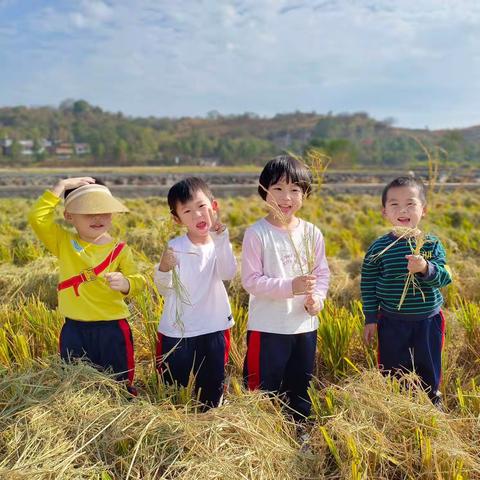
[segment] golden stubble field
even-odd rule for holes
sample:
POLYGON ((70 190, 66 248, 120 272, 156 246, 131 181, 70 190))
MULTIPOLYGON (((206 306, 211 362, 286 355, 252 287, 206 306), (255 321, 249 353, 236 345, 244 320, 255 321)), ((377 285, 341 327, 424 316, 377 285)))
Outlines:
MULTIPOLYGON (((35 238, 26 221, 30 201, 22 199, 0 200, 0 478, 11 479, 284 479, 480 479, 480 192, 458 192, 435 195, 422 228, 440 237, 446 247, 455 282, 445 290, 447 324, 442 391, 445 400, 442 412, 433 407, 423 393, 414 394, 415 376, 406 379, 412 389, 400 388, 398 382, 383 378, 375 369, 375 351, 363 347, 360 336, 363 322, 359 297, 359 272, 365 249, 374 239, 388 230, 380 215, 380 198, 368 196, 313 197, 307 200, 300 214, 320 227, 325 237, 332 278, 329 299, 321 316, 318 334, 317 375, 310 392, 313 404, 308 443, 302 445, 295 427, 281 414, 281 400, 272 401, 259 393, 246 393, 241 385, 241 370, 245 346, 247 297, 237 278, 228 285, 236 321, 228 370, 229 382, 225 405, 205 414, 199 413, 188 389, 166 388, 156 380, 153 365, 155 334, 162 303, 152 287, 132 301, 131 306, 140 396, 132 402, 118 384, 86 365, 62 365, 57 358, 57 339, 62 320, 56 312, 56 262, 35 238)), ((166 241, 176 234, 169 221, 165 199, 127 200, 131 213, 115 219, 115 234, 135 248, 141 269, 151 278, 153 262, 157 262, 166 241)), ((222 213, 238 257, 245 228, 266 213, 260 199, 256 197, 221 200, 222 213)))

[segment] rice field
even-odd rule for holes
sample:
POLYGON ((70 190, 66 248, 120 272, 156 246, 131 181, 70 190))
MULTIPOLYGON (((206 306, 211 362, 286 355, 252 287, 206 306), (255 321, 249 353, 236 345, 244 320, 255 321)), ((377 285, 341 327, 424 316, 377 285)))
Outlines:
MULTIPOLYGON (((435 195, 422 228, 439 236, 445 245, 455 282, 445 290, 447 323, 442 390, 444 401, 442 412, 431 405, 413 374, 402 380, 408 389, 376 372, 376 351, 361 344, 363 323, 359 293, 359 272, 366 246, 388 229, 381 217, 378 198, 369 196, 319 196, 307 200, 300 214, 318 225, 324 233, 332 278, 329 298, 320 316, 316 375, 310 390, 313 407, 310 421, 305 428, 310 437, 304 443, 296 427, 282 413, 281 400, 244 391, 240 379, 245 348, 247 296, 236 277, 228 286, 236 323, 233 329, 225 405, 203 414, 198 410, 191 388, 177 389, 160 384, 154 370, 155 333, 163 302, 151 285, 130 303, 137 365, 136 377, 140 395, 133 401, 117 383, 85 364, 64 365, 57 359, 58 335, 63 320, 56 311, 56 263, 34 236, 26 222, 29 199, 0 200, 0 479, 10 479, 289 479, 480 479, 480 192, 455 192, 435 195)), ((163 198, 126 200, 132 213, 115 218, 114 234, 134 247, 142 271, 151 279, 153 263, 158 262, 165 241, 178 233, 168 220, 168 209, 163 198)), ((222 220, 228 225, 235 252, 239 255, 244 229, 267 212, 259 197, 221 200, 222 220)))

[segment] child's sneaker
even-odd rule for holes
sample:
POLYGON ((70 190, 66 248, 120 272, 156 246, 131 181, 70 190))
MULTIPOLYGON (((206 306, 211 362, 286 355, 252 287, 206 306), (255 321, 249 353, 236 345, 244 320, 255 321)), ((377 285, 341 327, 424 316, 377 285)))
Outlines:
POLYGON ((298 425, 296 431, 298 442, 300 446, 300 453, 305 454, 313 454, 310 442, 311 437, 305 425, 298 425))

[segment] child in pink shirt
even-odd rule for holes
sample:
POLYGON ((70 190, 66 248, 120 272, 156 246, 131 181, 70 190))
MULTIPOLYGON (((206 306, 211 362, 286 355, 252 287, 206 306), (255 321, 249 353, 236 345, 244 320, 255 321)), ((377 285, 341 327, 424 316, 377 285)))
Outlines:
POLYGON ((308 196, 311 190, 311 173, 302 163, 290 156, 279 156, 268 162, 260 175, 258 193, 271 206, 270 213, 247 229, 244 236, 242 254, 242 284, 250 295, 248 321, 247 352, 244 364, 244 381, 250 390, 259 388, 284 395, 293 417, 300 420, 309 416, 311 405, 307 391, 314 367, 318 321, 317 314, 322 310, 328 287, 330 274, 325 255, 325 247, 322 234, 316 226, 297 217, 296 213, 301 208, 304 196, 308 196))

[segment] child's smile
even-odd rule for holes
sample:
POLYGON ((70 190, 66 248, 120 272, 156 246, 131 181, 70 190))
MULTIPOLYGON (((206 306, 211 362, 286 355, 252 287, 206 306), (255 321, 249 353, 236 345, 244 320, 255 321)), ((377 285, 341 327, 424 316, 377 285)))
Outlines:
POLYGON ((410 217, 399 217, 397 220, 401 225, 408 226, 408 225, 410 222, 410 217))

